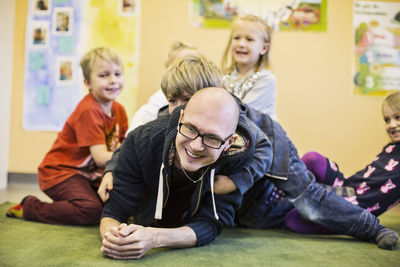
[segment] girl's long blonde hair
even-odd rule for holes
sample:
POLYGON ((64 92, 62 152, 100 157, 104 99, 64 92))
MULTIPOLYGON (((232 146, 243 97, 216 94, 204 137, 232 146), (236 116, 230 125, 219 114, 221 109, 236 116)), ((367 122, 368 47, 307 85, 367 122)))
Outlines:
POLYGON ((233 36, 233 31, 237 24, 242 23, 242 22, 253 23, 257 29, 259 29, 260 33, 264 40, 263 41, 269 45, 267 52, 263 55, 261 55, 257 63, 256 70, 257 71, 268 68, 269 64, 269 55, 271 44, 271 39, 272 31, 271 27, 267 24, 265 20, 260 17, 253 15, 246 15, 241 17, 240 17, 233 22, 230 37, 227 45, 224 52, 221 63, 221 68, 224 73, 231 73, 234 69, 236 63, 231 53, 231 45, 233 36))

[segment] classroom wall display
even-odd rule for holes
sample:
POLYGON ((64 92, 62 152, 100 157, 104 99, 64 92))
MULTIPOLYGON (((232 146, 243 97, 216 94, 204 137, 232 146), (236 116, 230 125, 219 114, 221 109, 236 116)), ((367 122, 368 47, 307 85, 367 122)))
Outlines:
POLYGON ((125 74, 125 85, 118 101, 124 105, 128 115, 133 114, 136 100, 139 47, 140 0, 29 0, 29 5, 26 32, 25 57, 25 79, 23 117, 23 129, 31 131, 59 131, 68 117, 82 97, 88 92, 83 83, 82 73, 79 64, 81 56, 92 48, 102 46, 108 47, 116 51, 122 59, 125 74))
POLYGON ((289 16, 283 18, 280 23, 280 30, 287 31, 327 31, 327 0, 303 0, 296 2, 295 6, 292 7, 292 11, 289 16))
POLYGON ((356 1, 354 3, 353 26, 354 30, 353 69, 353 95, 378 96, 385 96, 395 91, 400 90, 400 3, 392 2, 380 2, 356 1))
POLYGON ((303 31, 326 31, 327 19, 327 0, 276 0, 272 1, 258 0, 190 0, 189 11, 189 22, 191 26, 207 28, 230 28, 232 22, 235 17, 246 14, 253 14, 264 18, 267 22, 275 31, 281 30, 292 31, 290 30, 303 31))

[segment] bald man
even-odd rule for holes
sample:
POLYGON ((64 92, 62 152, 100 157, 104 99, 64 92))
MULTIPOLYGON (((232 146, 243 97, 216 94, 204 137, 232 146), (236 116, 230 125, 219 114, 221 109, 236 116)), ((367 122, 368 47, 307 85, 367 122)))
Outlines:
MULTIPOLYGON (((213 195, 214 172, 226 175, 234 174, 246 167, 252 159, 255 151, 256 127, 243 117, 239 117, 239 109, 235 100, 226 90, 219 88, 205 88, 194 94, 184 109, 178 107, 170 118, 162 117, 136 129, 128 136, 121 147, 117 165, 113 173, 114 185, 104 209, 100 226, 100 233, 103 243, 101 250, 105 256, 117 259, 139 259, 150 249, 160 247, 188 247, 209 244, 221 231, 223 226, 234 226, 234 211, 240 206, 241 194, 239 190, 223 195, 213 195), (124 224, 130 216, 134 216, 135 224, 124 224), (235 141, 235 149, 230 148, 235 141), (238 143, 243 145, 238 147, 238 143)), ((270 153, 270 149, 264 149, 266 153, 270 153)))

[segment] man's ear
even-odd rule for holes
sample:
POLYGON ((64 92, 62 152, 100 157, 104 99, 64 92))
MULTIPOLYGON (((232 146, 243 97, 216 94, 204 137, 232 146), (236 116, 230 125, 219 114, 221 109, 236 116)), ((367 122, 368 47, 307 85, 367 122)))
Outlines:
POLYGON ((227 151, 236 140, 237 139, 237 135, 235 134, 233 134, 229 139, 227 143, 226 141, 225 147, 223 149, 224 152, 227 151))
POLYGON ((181 121, 183 117, 184 111, 182 108, 180 111, 180 117, 179 118, 177 128, 179 132, 179 124, 181 121))

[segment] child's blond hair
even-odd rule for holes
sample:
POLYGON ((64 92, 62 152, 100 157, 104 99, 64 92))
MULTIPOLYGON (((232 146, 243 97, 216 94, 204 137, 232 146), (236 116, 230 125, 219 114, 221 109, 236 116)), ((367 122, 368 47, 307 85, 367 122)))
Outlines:
POLYGON ((386 97, 382 105, 382 109, 384 105, 388 105, 392 110, 400 111, 400 90, 399 92, 393 93, 386 97))
POLYGON ((267 50, 265 54, 260 56, 256 68, 255 72, 265 68, 269 67, 269 55, 271 43, 272 28, 268 25, 266 21, 260 17, 253 15, 246 15, 236 19, 233 23, 231 32, 228 43, 226 47, 222 58, 221 65, 222 71, 225 73, 230 73, 234 70, 235 66, 235 61, 231 53, 232 34, 235 27, 240 23, 252 23, 259 29, 260 33, 263 38, 263 41, 269 45, 267 50))
POLYGON ((168 68, 163 76, 161 83, 161 88, 165 96, 174 98, 182 96, 185 92, 190 95, 193 95, 198 90, 209 87, 222 87, 221 71, 219 69, 216 65, 202 56, 187 56, 179 59, 168 68))
POLYGON ((99 59, 103 60, 107 62, 112 62, 122 67, 122 63, 121 59, 117 53, 110 49, 105 47, 98 47, 92 49, 84 55, 83 56, 80 62, 80 65, 82 69, 84 79, 88 82, 90 82, 90 77, 92 70, 93 64, 99 59))

